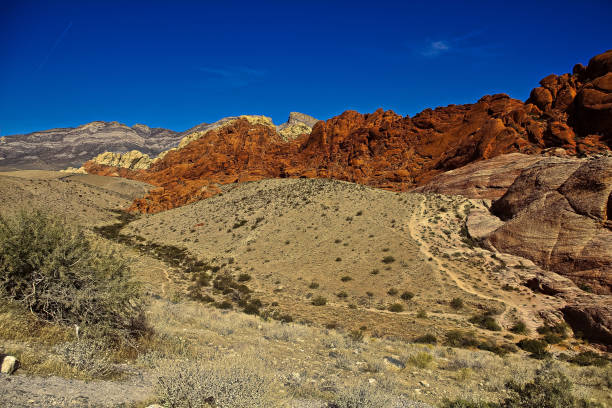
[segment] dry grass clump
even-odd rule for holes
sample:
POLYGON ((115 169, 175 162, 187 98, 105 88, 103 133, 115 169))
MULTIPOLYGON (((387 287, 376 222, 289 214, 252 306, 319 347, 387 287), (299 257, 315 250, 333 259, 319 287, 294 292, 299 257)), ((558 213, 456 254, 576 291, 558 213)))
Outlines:
POLYGON ((117 375, 118 371, 111 361, 112 353, 103 342, 96 340, 91 340, 87 339, 81 341, 69 342, 55 348, 55 352, 66 364, 84 374, 91 379, 101 379, 110 378, 117 375))
POLYGON ((328 406, 331 408, 385 408, 394 406, 392 397, 386 392, 378 387, 365 383, 358 383, 360 384, 343 387, 338 393, 333 403, 328 406))
POLYGON ((284 407, 288 406, 287 398, 281 390, 280 380, 267 369, 263 361, 253 356, 242 356, 238 358, 230 356, 224 356, 207 360, 184 362, 177 366, 168 367, 168 372, 159 379, 156 389, 161 403, 164 407, 171 408, 211 407, 222 408, 253 408, 284 407))

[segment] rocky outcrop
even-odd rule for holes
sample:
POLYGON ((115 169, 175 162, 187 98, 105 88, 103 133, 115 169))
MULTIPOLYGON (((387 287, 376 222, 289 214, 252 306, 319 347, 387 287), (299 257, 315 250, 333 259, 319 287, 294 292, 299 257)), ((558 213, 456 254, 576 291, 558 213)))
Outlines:
POLYGON ((527 102, 535 105, 551 118, 544 133, 536 136, 548 139, 552 143, 574 145, 579 151, 590 152, 592 144, 601 141, 610 145, 612 141, 612 49, 592 58, 587 67, 577 64, 574 68, 572 74, 550 75, 540 81, 541 86, 533 89, 527 102))
POLYGON ((500 251, 519 255, 532 260, 543 268, 554 271, 568 277, 578 284, 600 293, 612 294, 612 221, 608 218, 611 209, 612 175, 612 157, 606 156, 588 160, 551 158, 541 161, 522 172, 502 198, 494 202, 491 208, 491 212, 506 222, 486 239, 500 251))
POLYGON ((544 159, 542 155, 530 155, 519 153, 513 153, 498 156, 492 159, 475 162, 459 168, 442 173, 434 177, 426 184, 415 189, 416 192, 452 195, 462 195, 466 197, 477 199, 498 199, 504 194, 524 169, 544 159))
POLYGON ((304 134, 310 134, 314 125, 318 122, 318 120, 308 115, 297 112, 291 112, 287 122, 282 124, 277 127, 277 131, 283 140, 288 141, 293 140, 304 134))
MULTIPOLYGON (((211 124, 203 124, 186 131, 181 134, 182 137, 178 145, 177 149, 182 149, 190 143, 201 138, 203 136, 209 131, 222 128, 231 125, 238 120, 242 119, 253 125, 260 125, 269 127, 275 129, 275 126, 271 118, 259 115, 240 115, 242 116, 226 117, 221 119, 211 124)), ((167 152, 164 152, 161 157, 163 158, 167 152)))
POLYGON ((83 162, 97 155, 107 151, 120 153, 137 150, 149 155, 156 155, 165 150, 177 145, 180 138, 178 133, 167 129, 153 128, 138 124, 131 127, 115 122, 103 122, 99 121, 90 123, 74 128, 60 128, 26 134, 3 137, 0 141, 0 169, 42 169, 59 170, 70 166, 75 167, 81 166, 83 162))
MULTIPOLYGON (((512 267, 506 270, 507 274, 512 274, 518 279, 518 283, 538 293, 549 295, 561 300, 553 314, 563 318, 572 328, 575 334, 588 340, 602 345, 612 352, 612 297, 608 294, 598 294, 583 290, 567 277, 535 265, 529 260, 521 257, 524 253, 497 253, 498 257, 513 265, 520 264, 521 268, 512 267)), ((468 235, 492 251, 498 251, 495 242, 489 238, 505 226, 504 221, 494 215, 483 206, 476 206, 469 214, 466 224, 468 235)), ((535 236, 539 233, 541 223, 546 223, 546 220, 541 220, 533 216, 531 220, 534 225, 530 232, 535 236)), ((573 255, 578 260, 581 256, 580 248, 576 248, 577 252, 573 255)), ((524 246, 532 245, 532 241, 523 243, 524 246)), ((542 317, 553 322, 548 315, 542 317)), ((524 238, 520 236, 515 239, 524 238)))
POLYGON ((95 157, 92 161, 97 164, 112 167, 118 167, 135 170, 148 169, 152 162, 149 156, 133 149, 132 151, 123 154, 119 153, 107 152, 101 154, 95 157))

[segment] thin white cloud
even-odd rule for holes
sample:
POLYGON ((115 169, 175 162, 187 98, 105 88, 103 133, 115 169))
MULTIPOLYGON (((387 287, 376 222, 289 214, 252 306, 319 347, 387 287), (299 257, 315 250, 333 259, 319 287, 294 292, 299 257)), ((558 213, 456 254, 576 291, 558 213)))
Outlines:
POLYGON ((480 29, 465 33, 451 38, 431 40, 427 40, 425 45, 418 49, 418 53, 422 56, 430 58, 441 56, 445 54, 464 54, 474 56, 491 56, 496 55, 497 46, 493 45, 486 45, 478 44, 478 39, 486 30, 480 29))
POLYGON ((52 47, 45 57, 44 59, 38 67, 36 71, 37 72, 41 70, 47 62, 54 51, 59 45, 66 35, 72 26, 72 21, 70 21, 62 32, 57 38, 52 47))
POLYGON ((198 70, 206 75, 202 80, 202 85, 208 87, 212 86, 217 87, 228 87, 237 88, 247 86, 255 82, 262 80, 267 74, 266 70, 257 69, 246 67, 224 66, 226 67, 199 67, 198 70))
POLYGON ((451 48, 447 41, 431 41, 429 45, 422 51, 422 55, 429 57, 437 56, 441 54, 450 50, 451 48))

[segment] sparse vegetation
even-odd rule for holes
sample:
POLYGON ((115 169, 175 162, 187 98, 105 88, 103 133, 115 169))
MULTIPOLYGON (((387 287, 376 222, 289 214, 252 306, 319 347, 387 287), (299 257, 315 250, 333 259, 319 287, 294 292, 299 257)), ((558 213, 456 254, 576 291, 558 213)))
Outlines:
POLYGON ((543 359, 549 356, 551 354, 547 350, 547 343, 544 341, 536 339, 521 339, 517 344, 518 347, 530 353, 531 353, 531 357, 538 359, 543 359))
POLYGON ((382 260, 383 263, 385 264, 389 264, 395 262, 395 258, 394 257, 389 255, 390 256, 385 256, 382 260))
POLYGON ((487 312, 487 313, 472 316, 468 321, 482 328, 493 331, 501 331, 501 328, 491 314, 491 313, 487 312))
POLYGON ((317 296, 313 298, 311 303, 315 306, 322 306, 326 305, 327 301, 327 300, 325 297, 321 296, 317 296))
POLYGON ((404 307, 402 304, 398 303, 392 303, 388 308, 389 311, 396 313, 402 312, 404 311, 404 307))
POLYGON ((431 334, 425 334, 414 339, 413 342, 417 343, 428 344, 437 344, 437 338, 435 335, 431 334))
POLYGON ((414 296, 414 295, 412 292, 408 291, 404 291, 400 296, 401 299, 407 301, 411 300, 414 296))
POLYGON ((456 297, 451 300, 450 305, 453 309, 458 310, 464 307, 463 299, 456 297))

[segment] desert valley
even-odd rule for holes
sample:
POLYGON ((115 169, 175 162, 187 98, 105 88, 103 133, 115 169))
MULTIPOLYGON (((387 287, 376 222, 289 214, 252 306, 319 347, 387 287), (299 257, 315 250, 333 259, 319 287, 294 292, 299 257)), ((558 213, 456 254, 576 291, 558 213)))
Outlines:
POLYGON ((292 111, 286 123, 276 126, 268 116, 247 114, 227 117, 183 131, 102 122, 0 137, 0 405, 8 407, 340 407, 612 407, 612 53, 611 49, 572 67, 571 72, 546 75, 525 102, 503 94, 486 95, 474 103, 427 109, 411 117, 380 109, 366 114, 350 110, 327 120, 292 111))

